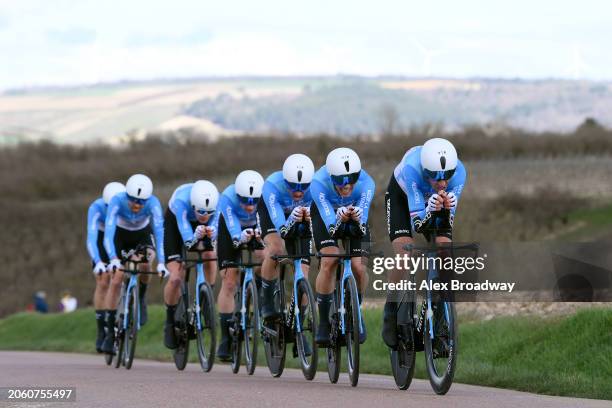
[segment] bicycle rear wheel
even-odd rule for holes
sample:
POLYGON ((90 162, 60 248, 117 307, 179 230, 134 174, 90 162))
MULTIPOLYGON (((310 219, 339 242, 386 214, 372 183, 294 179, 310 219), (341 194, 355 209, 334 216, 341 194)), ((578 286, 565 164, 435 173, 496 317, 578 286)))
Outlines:
POLYGON ((318 348, 315 340, 316 336, 317 318, 317 314, 314 297, 310 284, 306 279, 301 279, 298 284, 297 291, 296 307, 299 312, 301 328, 300 332, 296 334, 296 341, 298 353, 303 374, 306 380, 312 380, 316 374, 318 359, 318 348), (310 357, 305 354, 305 345, 310 345, 311 351, 310 357), (301 303, 306 300, 306 304, 301 303))
POLYGON ((187 364, 189 351, 189 341, 188 332, 189 318, 187 305, 188 299, 185 294, 181 294, 175 313, 175 320, 174 329, 177 334, 177 348, 173 350, 173 357, 176 368, 180 371, 184 370, 187 364))
POLYGON ((432 301, 432 313, 428 312, 423 335, 427 370, 431 386, 436 394, 442 395, 447 393, 451 386, 453 381, 455 371, 457 356, 457 331, 456 312, 454 303, 441 300, 432 301), (430 332, 430 324, 433 329, 433 333, 430 332))
POLYGON ((128 311, 128 315, 124 317, 127 322, 127 327, 124 333, 123 339, 124 351, 123 353, 124 357, 124 364, 126 369, 131 369, 134 357, 137 337, 138 330, 139 306, 140 303, 138 299, 138 285, 135 285, 129 294, 127 300, 129 306, 128 311))
POLYGON ((277 310, 281 310, 283 316, 271 322, 263 322, 262 328, 263 332, 263 341, 265 354, 268 367, 272 376, 276 378, 281 376, 284 370, 285 362, 287 340, 285 334, 285 318, 284 314, 285 304, 285 290, 284 279, 281 278, 274 297, 274 304, 277 310))
POLYGON ((359 304, 358 295, 355 278, 351 276, 345 280, 344 290, 345 326, 345 336, 347 351, 347 358, 348 372, 351 386, 356 387, 359 377, 360 349, 359 339, 360 331, 359 304))
POLYGON ((245 302, 245 324, 244 341, 245 361, 248 375, 252 375, 255 371, 257 358, 257 348, 258 338, 260 334, 258 299, 258 294, 255 282, 256 281, 252 280, 246 285, 245 302))
POLYGON ((201 367, 204 372, 209 372, 213 366, 215 357, 216 337, 215 311, 214 298, 212 290, 208 283, 204 283, 200 288, 199 297, 200 306, 199 315, 201 326, 201 330, 197 330, 197 337, 198 355, 201 367))

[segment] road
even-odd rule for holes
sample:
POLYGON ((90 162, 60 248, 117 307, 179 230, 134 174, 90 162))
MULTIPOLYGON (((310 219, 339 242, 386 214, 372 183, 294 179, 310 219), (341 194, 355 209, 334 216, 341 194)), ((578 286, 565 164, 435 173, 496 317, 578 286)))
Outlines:
POLYGON ((228 365, 216 365, 210 373, 202 373, 197 364, 190 364, 184 372, 178 372, 173 364, 137 359, 131 371, 104 366, 101 356, 60 353, 24 352, 0 352, 0 386, 64 386, 76 387, 77 402, 53 403, 16 403, 0 402, 0 406, 27 407, 144 407, 149 408, 175 406, 182 407, 309 407, 398 407, 493 407, 498 408, 547 407, 611 407, 612 403, 604 401, 545 396, 501 389, 455 384, 446 396, 435 396, 427 381, 414 380, 409 391, 396 390, 392 377, 373 375, 361 375, 358 387, 350 388, 347 375, 342 375, 337 385, 329 384, 326 372, 320 372, 312 382, 304 381, 300 370, 286 370, 282 377, 277 379, 271 377, 266 367, 258 367, 254 376, 245 375, 244 369, 237 375, 232 374, 228 365))

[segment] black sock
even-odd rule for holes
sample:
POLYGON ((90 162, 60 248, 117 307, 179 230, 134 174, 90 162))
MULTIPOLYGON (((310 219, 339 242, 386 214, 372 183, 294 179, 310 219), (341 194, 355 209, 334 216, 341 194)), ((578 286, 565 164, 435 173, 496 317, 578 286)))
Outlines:
POLYGON ((116 311, 114 310, 107 310, 106 313, 106 321, 107 327, 112 328, 114 325, 115 321, 116 311))
POLYGON ((95 312, 96 321, 98 330, 103 333, 105 326, 105 322, 106 312, 105 310, 97 309, 95 312))
POLYGON ((142 301, 145 297, 148 285, 147 283, 139 282, 139 300, 142 301))
POLYGON ((329 324, 329 313, 332 301, 333 301, 333 293, 327 294, 323 294, 317 293, 316 300, 318 305, 320 322, 323 323, 329 324))
POLYGON ((260 275, 254 274, 255 275, 254 277, 256 285, 259 294, 261 291, 263 280, 260 275))
POLYGON ((389 316, 391 317, 397 314, 397 302, 393 300, 393 301, 386 300, 384 307, 384 316, 389 316))
POLYGON ((265 301, 269 301, 271 303, 273 302, 274 294, 276 287, 277 279, 271 280, 267 280, 263 278, 261 279, 262 283, 262 293, 265 301))
POLYGON ((174 323, 174 317, 177 305, 167 305, 166 303, 166 321, 169 323, 174 323))
POLYGON ((219 313, 219 318, 222 337, 228 339, 229 337, 229 320, 231 320, 233 315, 233 313, 219 313))

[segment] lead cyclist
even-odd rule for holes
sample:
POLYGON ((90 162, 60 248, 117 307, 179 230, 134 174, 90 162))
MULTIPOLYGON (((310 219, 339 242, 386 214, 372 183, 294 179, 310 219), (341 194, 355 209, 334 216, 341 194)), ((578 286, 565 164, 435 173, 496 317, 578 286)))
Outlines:
MULTIPOLYGON (((457 206, 466 181, 466 171, 462 162, 458 159, 456 149, 450 141, 440 138, 434 138, 425 142, 423 146, 416 146, 408 150, 395 169, 388 186, 385 198, 388 233, 395 253, 400 255, 411 254, 404 248, 409 244, 414 244, 413 232, 424 234, 427 240, 431 240, 431 228, 434 222, 437 223, 437 235, 434 240, 439 243, 447 243, 452 241, 452 229, 457 206), (434 212, 444 214, 446 218, 440 219, 433 216, 434 212)), ((386 345, 393 349, 397 348, 397 300, 393 291, 389 291, 384 308, 382 337, 386 345)), ((393 270, 389 275, 388 282, 398 282, 402 277, 400 271, 393 270)))

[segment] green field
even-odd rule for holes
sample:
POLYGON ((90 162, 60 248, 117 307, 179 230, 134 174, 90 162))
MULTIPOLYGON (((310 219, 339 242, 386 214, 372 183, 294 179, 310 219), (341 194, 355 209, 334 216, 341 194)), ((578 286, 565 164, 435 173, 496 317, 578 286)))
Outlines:
MULTIPOLYGON (((471 321, 460 324, 460 334, 457 382, 506 388, 553 395, 612 399, 612 309, 606 308, 583 309, 572 316, 544 319, 532 317, 508 317, 480 322, 471 321)), ((92 309, 85 309, 68 315, 57 314, 45 315, 19 313, 0 320, 0 350, 34 350, 92 353, 95 328, 92 309)), ((388 352, 380 337, 381 309, 366 309, 365 315, 369 338, 362 350, 362 372, 390 375, 388 352)), ((171 360, 171 354, 162 344, 163 307, 151 306, 150 321, 141 331, 138 338, 137 357, 167 361, 171 360)), ((421 352, 417 361, 417 377, 425 378, 424 359, 421 352)), ((288 366, 297 367, 295 360, 288 358, 288 366)), ((259 361, 263 365, 265 357, 261 349, 259 361)), ((196 361, 195 349, 192 347, 192 361, 196 361)), ((325 364, 322 358, 319 367, 325 371, 325 364)))

